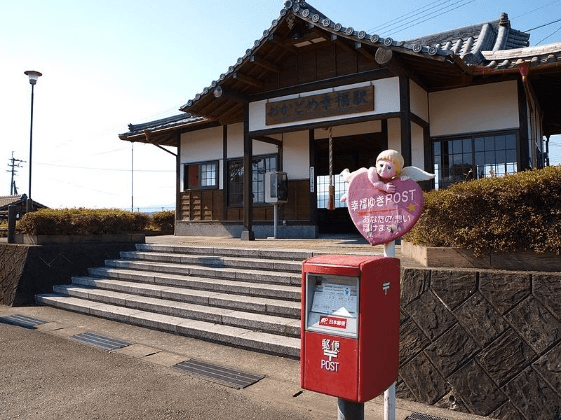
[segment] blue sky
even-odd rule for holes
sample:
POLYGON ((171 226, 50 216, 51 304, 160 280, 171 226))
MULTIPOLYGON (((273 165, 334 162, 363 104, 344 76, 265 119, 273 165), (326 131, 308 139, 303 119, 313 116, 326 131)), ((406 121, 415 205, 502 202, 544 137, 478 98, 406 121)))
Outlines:
MULTIPOLYGON (((179 108, 228 69, 279 15, 284 3, 280 0, 206 1, 182 0, 30 0, 24 1, 0 0, 0 115, 2 126, 0 145, 0 161, 7 165, 11 156, 28 161, 31 88, 24 70, 37 70, 43 73, 35 88, 32 191, 34 199, 51 207, 130 208, 134 198, 134 207, 160 207, 173 205, 175 198, 175 158, 153 146, 138 144, 134 146, 134 179, 131 175, 132 157, 131 145, 118 139, 118 134, 128 131, 128 123, 140 123, 176 114, 179 108)), ((470 0, 396 0, 389 2, 354 0, 316 0, 309 2, 333 20, 356 29, 404 40, 467 25, 498 19, 502 11, 508 13, 513 27, 525 31, 543 25, 547 26, 530 31, 531 45, 561 42, 561 21, 546 25, 561 18, 561 0, 506 1, 470 0)), ((19 169, 15 180, 20 193, 28 193, 28 162, 19 169)), ((552 163, 561 164, 561 141, 555 136, 551 143, 552 163)), ((10 173, 0 171, 0 196, 10 193, 10 173)))

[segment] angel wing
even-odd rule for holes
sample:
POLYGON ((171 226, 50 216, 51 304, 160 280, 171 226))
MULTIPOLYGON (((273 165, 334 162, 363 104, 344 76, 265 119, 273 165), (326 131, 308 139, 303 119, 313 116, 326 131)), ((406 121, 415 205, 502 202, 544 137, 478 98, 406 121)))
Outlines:
POLYGON ((435 174, 431 174, 417 167, 412 166, 408 166, 403 168, 398 177, 404 180, 410 179, 414 181, 424 181, 432 179, 435 177, 435 174))

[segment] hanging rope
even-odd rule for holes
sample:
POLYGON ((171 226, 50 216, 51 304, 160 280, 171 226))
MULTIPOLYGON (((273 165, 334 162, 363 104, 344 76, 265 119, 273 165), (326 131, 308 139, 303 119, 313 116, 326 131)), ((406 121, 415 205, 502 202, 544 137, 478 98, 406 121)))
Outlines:
POLYGON ((333 170, 333 142, 332 127, 328 127, 329 143, 329 177, 330 181, 329 188, 329 193, 328 210, 335 210, 335 188, 333 170))

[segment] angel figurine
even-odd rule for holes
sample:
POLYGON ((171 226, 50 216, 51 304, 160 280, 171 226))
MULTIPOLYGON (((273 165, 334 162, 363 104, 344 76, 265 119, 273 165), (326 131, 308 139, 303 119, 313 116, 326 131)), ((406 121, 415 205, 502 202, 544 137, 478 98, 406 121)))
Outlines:
MULTIPOLYGON (((396 190, 391 181, 397 179, 405 180, 410 179, 414 181, 421 181, 433 179, 435 175, 413 166, 404 167, 404 158, 400 153, 392 149, 388 149, 380 153, 377 157, 376 162, 376 166, 368 169, 364 167, 352 172, 347 169, 343 170, 340 175, 342 176, 345 182, 350 183, 355 176, 362 173, 367 172, 368 179, 376 189, 389 193, 394 193, 396 190)), ((346 202, 348 194, 344 194, 339 201, 346 202)))

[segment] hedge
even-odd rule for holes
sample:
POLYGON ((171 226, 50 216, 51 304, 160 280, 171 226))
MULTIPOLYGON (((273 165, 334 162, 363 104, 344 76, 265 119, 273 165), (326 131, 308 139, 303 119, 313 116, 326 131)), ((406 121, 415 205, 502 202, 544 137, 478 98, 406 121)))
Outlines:
POLYGON ((152 226, 161 231, 173 231, 175 224, 175 211, 160 211, 162 212, 157 212, 152 215, 152 226))
POLYGON ((104 209, 96 210, 81 208, 75 209, 42 209, 32 213, 25 214, 17 227, 24 233, 35 235, 98 234, 113 234, 137 232, 142 232, 147 228, 150 222, 150 217, 143 213, 136 213, 124 211, 116 209, 104 209))
POLYGON ((413 243, 429 246, 459 247, 473 250, 477 256, 487 252, 506 252, 520 250, 532 250, 537 253, 552 252, 559 254, 561 250, 561 166, 553 166, 538 170, 532 170, 502 177, 489 178, 456 184, 446 189, 424 193, 425 202, 421 218, 412 230, 404 239, 413 243))

